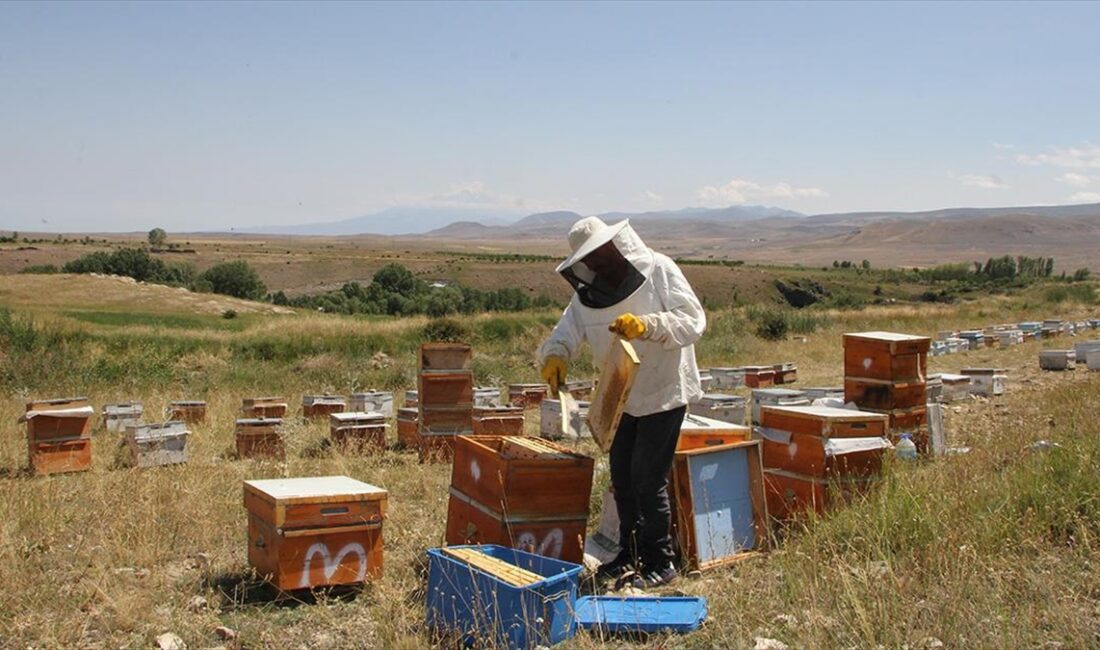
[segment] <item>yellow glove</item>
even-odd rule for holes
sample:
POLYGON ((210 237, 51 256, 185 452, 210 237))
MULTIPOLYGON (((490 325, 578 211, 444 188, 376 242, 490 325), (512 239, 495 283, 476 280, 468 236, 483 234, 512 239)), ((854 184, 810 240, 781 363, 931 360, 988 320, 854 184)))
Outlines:
POLYGON ((626 313, 619 316, 609 327, 609 331, 613 332, 618 334, 627 340, 633 340, 639 338, 645 333, 646 329, 644 322, 638 317, 630 313, 626 313))
POLYGON ((567 368, 567 360, 561 356, 551 355, 546 358, 543 364, 541 371, 542 378, 550 387, 551 396, 555 398, 559 390, 564 383, 566 378, 567 368))

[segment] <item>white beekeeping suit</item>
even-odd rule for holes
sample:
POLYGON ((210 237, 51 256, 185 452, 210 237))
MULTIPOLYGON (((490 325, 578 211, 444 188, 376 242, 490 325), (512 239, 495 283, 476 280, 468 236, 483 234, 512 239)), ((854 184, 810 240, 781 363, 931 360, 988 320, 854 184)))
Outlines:
POLYGON ((583 342, 590 343, 597 365, 605 358, 613 336, 608 326, 625 312, 637 315, 645 325, 645 332, 633 344, 641 362, 625 408, 627 414, 640 417, 684 406, 703 395, 693 345, 706 329, 706 318, 703 308, 683 274, 670 258, 648 248, 626 220, 610 227, 594 216, 577 223, 569 233, 572 254, 556 269, 574 286, 575 294, 541 350, 541 363, 551 356, 571 359, 576 357, 583 342), (581 261, 610 240, 632 268, 627 280, 614 289, 602 286, 595 274, 581 261))

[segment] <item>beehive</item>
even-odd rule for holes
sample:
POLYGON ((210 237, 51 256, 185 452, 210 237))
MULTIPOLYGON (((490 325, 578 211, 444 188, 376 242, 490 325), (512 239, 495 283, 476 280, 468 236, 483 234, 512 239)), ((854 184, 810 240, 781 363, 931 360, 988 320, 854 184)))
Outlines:
POLYGON ((1075 369, 1076 363, 1076 354, 1074 350, 1044 350, 1039 353, 1039 368, 1045 370, 1060 371, 1071 370, 1075 369))
POLYGON ((205 401, 197 400, 181 400, 170 402, 166 409, 165 415, 168 421, 182 421, 189 424, 194 424, 204 422, 206 417, 207 405, 205 401))
POLYGON ((508 401, 511 405, 526 408, 530 408, 537 407, 549 394, 549 386, 546 384, 530 383, 516 383, 508 385, 508 401))
POLYGON ((365 412, 380 413, 387 418, 394 414, 394 395, 392 391, 367 391, 363 392, 351 393, 348 398, 347 407, 348 411, 353 412, 365 412))
POLYGON ((130 454, 131 465, 140 468, 186 463, 188 459, 187 441, 191 433, 188 429, 186 423, 181 421, 171 421, 162 423, 129 425, 126 430, 126 441, 130 454))
POLYGON ((398 442, 401 447, 408 449, 416 449, 418 446, 418 438, 419 422, 418 409, 414 407, 412 408, 401 408, 397 410, 396 422, 398 442))
POLYGON ((380 578, 383 571, 382 531, 388 496, 386 490, 343 476, 245 481, 244 486, 244 503, 248 513, 248 559, 251 566, 277 588, 286 591, 362 583, 366 580, 380 578))
POLYGON ((760 411, 763 406, 809 406, 810 400, 803 391, 783 388, 760 388, 752 390, 752 424, 760 424, 760 411))
POLYGON ((706 393, 696 401, 690 404, 689 409, 692 414, 740 425, 745 422, 746 408, 746 400, 742 396, 719 393, 706 393))
POLYGON ((775 371, 772 366, 746 366, 743 368, 744 374, 744 385, 750 388, 763 388, 775 385, 775 371))
POLYGON ((1003 369, 985 367, 983 368, 966 368, 959 370, 961 374, 969 377, 970 381, 969 389, 971 394, 987 397, 994 397, 1002 395, 1005 391, 1007 378, 1003 369))
POLYGON ((830 488, 854 485, 861 488, 880 473, 883 453, 890 445, 884 437, 888 424, 888 415, 820 406, 796 407, 766 406, 761 408, 761 425, 757 431, 760 438, 769 511, 773 516, 783 518, 809 510, 821 512, 828 506, 824 495, 830 488))
POLYGON ((367 451, 380 451, 386 448, 386 417, 380 413, 355 412, 330 413, 330 438, 334 444, 348 451, 362 452, 367 451))
POLYGON ((242 412, 245 418, 284 418, 288 410, 288 405, 284 397, 264 396, 260 397, 244 398, 242 405, 242 412))
POLYGON ((104 429, 110 431, 125 431, 127 427, 140 424, 144 413, 143 402, 134 401, 121 403, 104 405, 101 415, 101 421, 104 429))
POLYGON ((348 412, 347 403, 342 397, 331 395, 304 395, 302 399, 302 415, 306 418, 326 418, 334 413, 348 412))
POLYGON ((84 397, 27 401, 25 411, 19 422, 26 422, 29 466, 32 472, 37 475, 85 471, 91 467, 92 453, 90 434, 90 418, 96 413, 84 397))
POLYGON ((264 458, 281 459, 285 458, 285 445, 281 429, 283 421, 281 418, 242 418, 236 420, 235 439, 238 458, 264 458))
POLYGON ((446 535, 448 545, 472 544, 499 544, 569 561, 580 562, 582 558, 594 466, 592 459, 540 438, 483 436, 458 436, 455 444, 446 535))
POLYGON ((520 436, 524 435, 525 416, 523 408, 510 406, 497 406, 495 407, 474 407, 473 415, 472 431, 474 435, 511 435, 520 436))
POLYGON ((501 389, 497 387, 474 387, 474 408, 486 408, 499 407, 503 406, 502 393, 501 389))
POLYGON ((426 343, 421 346, 418 381, 418 447, 422 461, 449 460, 453 446, 453 436, 472 433, 473 421, 473 374, 470 368, 472 361, 472 350, 469 345, 457 343, 426 343))
POLYGON ((786 362, 773 365, 774 374, 774 384, 779 385, 794 383, 797 381, 797 365, 792 362, 786 362))
POLYGON ((710 369, 710 374, 713 380, 713 387, 720 390, 740 387, 745 385, 745 372, 743 368, 737 367, 715 367, 710 369))

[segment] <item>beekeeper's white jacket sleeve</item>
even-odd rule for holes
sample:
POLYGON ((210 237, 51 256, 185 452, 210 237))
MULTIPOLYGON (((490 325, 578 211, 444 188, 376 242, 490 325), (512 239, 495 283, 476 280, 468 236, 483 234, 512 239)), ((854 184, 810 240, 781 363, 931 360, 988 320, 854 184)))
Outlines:
POLYGON ((633 295, 614 306, 602 309, 585 307, 575 295, 540 351, 541 362, 553 355, 571 359, 578 355, 583 342, 587 341, 592 347, 594 363, 599 367, 613 338, 607 327, 619 316, 628 312, 639 316, 647 328, 641 339, 633 342, 641 362, 625 411, 637 417, 665 411, 688 404, 702 395, 693 345, 706 330, 706 317, 699 300, 676 264, 666 256, 654 252, 647 280, 633 295))

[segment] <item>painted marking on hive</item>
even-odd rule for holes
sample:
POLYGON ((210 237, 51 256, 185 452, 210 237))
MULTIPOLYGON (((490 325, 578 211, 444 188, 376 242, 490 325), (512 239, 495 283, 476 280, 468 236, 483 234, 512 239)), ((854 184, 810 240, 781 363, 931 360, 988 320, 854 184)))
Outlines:
POLYGON ((359 568, 356 575, 356 581, 362 581, 366 578, 367 558, 365 550, 360 543, 353 542, 346 545, 333 557, 325 543, 319 542, 310 546, 305 555, 301 588, 313 586, 310 580, 310 569, 311 561, 314 555, 321 555, 325 580, 330 580, 339 568, 342 561, 346 556, 353 553, 359 557, 359 568))
POLYGON ((560 558, 562 550, 564 538, 563 532, 559 527, 548 531, 541 543, 539 543, 533 532, 524 532, 518 536, 515 547, 548 557, 556 558, 560 558))

